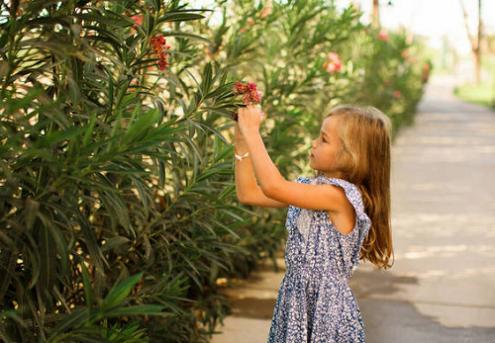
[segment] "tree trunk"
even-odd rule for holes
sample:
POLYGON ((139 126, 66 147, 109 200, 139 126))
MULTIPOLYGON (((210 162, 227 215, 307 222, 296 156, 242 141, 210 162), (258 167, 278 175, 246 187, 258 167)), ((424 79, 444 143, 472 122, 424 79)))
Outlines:
POLYGON ((475 70, 475 81, 477 85, 479 85, 481 81, 481 56, 479 48, 478 50, 473 52, 473 58, 475 70))
POLYGON ((478 20, 477 41, 475 53, 475 66, 476 84, 479 85, 481 81, 481 51, 482 29, 482 0, 478 0, 478 20))
POLYGON ((374 27, 378 27, 380 26, 379 9, 379 0, 373 0, 372 20, 372 26, 374 27))
POLYGON ((463 13, 465 26, 467 35, 471 45, 471 50, 472 52, 475 71, 474 75, 476 84, 479 85, 481 81, 481 42, 483 33, 482 26, 482 0, 478 0, 478 17, 477 34, 475 38, 469 30, 468 22, 467 17, 467 13, 463 1, 459 0, 463 13))

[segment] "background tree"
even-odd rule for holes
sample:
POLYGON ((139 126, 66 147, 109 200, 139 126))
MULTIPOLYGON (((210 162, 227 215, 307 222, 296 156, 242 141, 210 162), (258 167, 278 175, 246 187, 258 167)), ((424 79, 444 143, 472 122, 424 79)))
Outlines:
POLYGON ((476 35, 473 35, 470 30, 468 20, 468 16, 463 0, 459 0, 460 5, 463 13, 464 22, 467 35, 470 43, 473 60, 475 71, 474 76, 476 84, 479 85, 481 81, 481 62, 482 51, 481 51, 483 35, 482 8, 482 0, 478 0, 477 5, 477 16, 476 35))
POLYGON ((380 7, 379 0, 372 0, 372 26, 375 27, 380 27, 380 14, 379 16, 380 11, 380 7))

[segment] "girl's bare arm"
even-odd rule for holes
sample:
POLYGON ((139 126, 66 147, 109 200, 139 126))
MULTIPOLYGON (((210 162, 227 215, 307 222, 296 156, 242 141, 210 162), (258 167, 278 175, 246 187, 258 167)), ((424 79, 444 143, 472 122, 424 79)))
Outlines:
MULTIPOLYGON (((241 203, 257 206, 273 208, 283 208, 288 206, 286 203, 275 200, 266 196, 262 191, 256 180, 252 162, 250 156, 241 160, 235 159, 235 171, 236 193, 238 198, 241 203)), ((248 150, 247 146, 239 130, 238 123, 235 123, 235 141, 234 148, 236 154, 241 155, 245 154, 248 150)))
MULTIPOLYGON (((280 173, 268 154, 261 136, 257 128, 248 128, 241 134, 249 151, 255 178, 258 178, 261 190, 264 195, 270 199, 300 208, 321 210, 325 210, 335 212, 347 211, 352 208, 342 188, 336 185, 325 184, 319 185, 301 183, 286 180, 280 173)), ((253 115, 250 113, 243 113, 243 115, 253 115)))

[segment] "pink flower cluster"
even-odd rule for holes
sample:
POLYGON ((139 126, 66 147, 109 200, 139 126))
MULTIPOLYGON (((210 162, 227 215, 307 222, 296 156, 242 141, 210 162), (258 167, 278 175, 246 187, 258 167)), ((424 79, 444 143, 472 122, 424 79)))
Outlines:
POLYGON ((133 29, 134 28, 138 26, 136 25, 142 25, 143 19, 143 15, 135 15, 130 18, 134 21, 133 29))
POLYGON ((334 52, 330 52, 327 56, 327 60, 324 62, 323 66, 326 71, 330 73, 334 73, 340 71, 342 68, 342 63, 338 54, 334 52))
POLYGON ((244 83, 246 82, 237 81, 234 86, 233 90, 235 94, 243 94, 243 102, 245 105, 254 104, 259 104, 261 100, 262 96, 262 95, 257 89, 257 87, 255 83, 250 82, 244 83))
POLYGON ((168 66, 168 51, 166 50, 170 49, 170 45, 166 45, 166 41, 165 37, 161 34, 155 34, 151 39, 151 44, 154 51, 158 56, 159 58, 159 69, 162 70, 166 69, 168 66))
POLYGON ((378 35, 378 39, 384 41, 388 41, 389 39, 389 37, 388 32, 382 29, 379 33, 378 35))
MULTIPOLYGON (((170 49, 170 45, 166 45, 166 41, 165 37, 161 34, 155 34, 151 39, 151 45, 155 54, 159 57, 159 61, 158 65, 160 70, 164 70, 169 66, 168 57, 168 49, 170 49)), ((142 15, 135 15, 130 18, 135 22, 132 27, 132 31, 136 29, 138 25, 142 25, 144 16, 142 15)))
POLYGON ((137 26, 138 26, 142 25, 143 21, 143 15, 135 15, 130 18, 134 21, 134 23, 131 28, 132 33, 134 34, 136 32, 137 26))
POLYGON ((270 0, 271 1, 267 1, 265 5, 262 9, 260 13, 260 17, 262 18, 266 18, 267 17, 272 13, 273 9, 272 5, 272 1, 270 0))

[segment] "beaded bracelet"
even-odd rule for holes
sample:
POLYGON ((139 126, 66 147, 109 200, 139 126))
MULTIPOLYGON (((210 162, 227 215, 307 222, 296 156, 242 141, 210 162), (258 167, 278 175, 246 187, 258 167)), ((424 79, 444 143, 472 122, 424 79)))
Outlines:
POLYGON ((244 158, 245 158, 249 156, 249 152, 244 153, 246 154, 240 155, 239 155, 235 153, 235 158, 240 161, 244 158))

